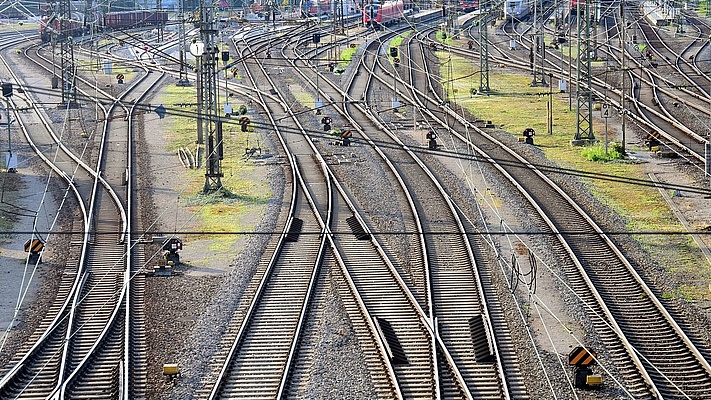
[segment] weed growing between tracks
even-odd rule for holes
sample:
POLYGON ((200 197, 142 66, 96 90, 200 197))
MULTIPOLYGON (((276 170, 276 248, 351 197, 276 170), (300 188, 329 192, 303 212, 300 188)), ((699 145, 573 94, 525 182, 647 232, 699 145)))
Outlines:
MULTIPOLYGON (((585 155, 592 150, 569 145, 575 134, 576 120, 576 111, 570 111, 568 94, 553 92, 553 134, 547 134, 547 104, 550 93, 548 87, 530 87, 531 75, 514 74, 509 71, 490 71, 489 79, 491 90, 490 95, 470 95, 472 88, 478 89, 479 77, 478 68, 469 61, 445 52, 438 52, 441 62, 442 81, 449 99, 479 118, 490 121, 518 137, 527 126, 536 129, 535 144, 547 158, 561 167, 585 172, 594 176, 607 175, 645 180, 649 180, 645 166, 633 160, 593 161, 585 155)), ((636 232, 633 236, 670 277, 675 287, 665 295, 689 301, 711 300, 711 268, 689 235, 667 233, 685 231, 683 227, 656 188, 608 181, 602 179, 580 178, 596 199, 617 212, 626 220, 628 232, 636 232)), ((604 141, 605 133, 601 121, 593 120, 596 139, 604 141)), ((618 131, 610 129, 609 140, 618 140, 618 131)), ((645 149, 633 149, 641 153, 645 149)))

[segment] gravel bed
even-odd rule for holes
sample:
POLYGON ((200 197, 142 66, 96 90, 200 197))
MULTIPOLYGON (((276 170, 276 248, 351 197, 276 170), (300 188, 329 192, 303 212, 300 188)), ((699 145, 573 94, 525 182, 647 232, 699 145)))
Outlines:
POLYGON ((341 272, 335 261, 331 260, 322 267, 317 286, 313 307, 315 311, 310 314, 301 347, 309 350, 314 356, 309 369, 310 374, 300 386, 304 389, 298 392, 297 397, 308 399, 376 399, 372 382, 363 358, 361 350, 339 295, 337 287, 338 283, 333 277, 341 272))
MULTIPOLYGON (((206 276, 179 275, 169 278, 147 278, 145 298, 149 347, 148 355, 149 399, 191 399, 196 397, 199 390, 203 389, 203 380, 211 370, 209 362, 218 351, 222 335, 228 328, 230 320, 242 299, 242 295, 252 279, 264 251, 272 237, 268 234, 255 234, 248 237, 240 254, 233 260, 224 260, 225 264, 229 264, 229 270, 226 274, 206 276), (162 376, 163 363, 178 363, 181 367, 181 379, 167 382, 162 376)), ((264 211, 262 220, 255 228, 255 232, 272 232, 282 229, 276 225, 282 212, 285 175, 278 165, 268 166, 267 180, 273 194, 264 211)), ((163 151, 152 151, 163 146, 160 135, 143 135, 142 139, 148 142, 142 158, 157 173, 164 166, 175 162, 175 156, 163 151)), ((146 221, 156 221, 155 207, 144 207, 142 218, 146 221)), ((151 198, 145 200, 146 205, 161 201, 154 192, 151 198)), ((274 148, 269 137, 263 138, 265 147, 274 148)), ((178 273, 185 272, 186 265, 176 267, 178 273)), ((160 127, 146 126, 149 132, 160 127)), ((143 183, 150 187, 150 182, 143 183)))
MULTIPOLYGON (((207 306, 187 338, 181 341, 184 347, 176 346, 183 355, 178 361, 184 366, 184 375, 172 391, 157 398, 191 398, 201 387, 201 382, 208 370, 206 361, 215 349, 226 323, 225 315, 230 315, 240 300, 240 295, 256 265, 256 261, 264 241, 250 240, 244 251, 253 257, 242 257, 234 263, 235 269, 220 282, 221 287, 231 287, 228 293, 220 293, 212 298, 219 299, 219 305, 212 304, 207 306)), ((554 394, 567 391, 570 383, 563 377, 572 375, 572 370, 565 364, 565 354, 540 351, 537 355, 531 345, 526 327, 531 318, 527 294, 521 291, 512 296, 506 287, 504 274, 494 266, 494 281, 499 284, 500 298, 507 313, 519 353, 523 374, 528 377, 527 384, 533 398, 552 398, 554 394), (542 364, 551 380, 552 388, 543 379, 542 364), (525 322, 518 315, 518 310, 523 304, 525 322)), ((368 220, 375 231, 392 232, 401 226, 401 211, 395 207, 396 199, 391 197, 389 189, 376 189, 391 187, 378 163, 379 159, 363 146, 357 143, 345 152, 352 163, 333 166, 345 186, 358 198, 358 203, 379 211, 366 213, 368 220), (377 193, 389 194, 380 197, 377 193)), ((485 171, 487 187, 504 201, 508 217, 516 221, 510 223, 532 232, 537 231, 536 221, 530 219, 530 213, 520 195, 490 172, 485 171)), ((591 196, 579 180, 565 176, 555 177, 581 205, 590 210, 605 229, 624 230, 625 221, 591 196)), ((325 398, 330 392, 324 388, 333 388, 333 381, 324 382, 320 371, 328 371, 336 375, 363 367, 353 364, 358 358, 320 356, 314 363, 314 385, 307 391, 308 397, 325 398)), ((567 308, 566 313, 587 333, 581 338, 585 343, 597 349, 605 362, 608 356, 603 346, 597 339, 578 301, 564 289, 564 282, 556 282, 556 289, 563 294, 563 301, 567 308)), ((462 179, 434 160, 427 161, 441 176, 467 214, 474 216, 479 212, 473 207, 477 203, 468 188, 462 186, 462 179)), ((617 239, 620 245, 643 272, 661 285, 665 284, 660 266, 653 262, 632 238, 625 236, 617 239)), ((497 132, 498 138, 515 147, 535 163, 549 164, 537 148, 518 144, 509 133, 497 132)), ((320 304, 317 311, 324 319, 338 321, 334 326, 338 326, 348 319, 337 305, 339 299, 329 297, 327 304, 320 304)), ((555 265, 556 256, 550 252, 549 238, 532 235, 529 244, 549 265, 555 265)), ((382 235, 396 258, 408 253, 407 243, 393 235, 382 235)), ((326 338, 316 339, 325 355, 338 350, 340 341, 351 340, 347 333, 334 342, 326 338)), ((579 393, 580 398, 615 398, 621 394, 610 384, 601 392, 579 393)), ((328 153, 342 152, 343 148, 334 148, 325 137, 317 144, 328 153)), ((314 117, 306 127, 315 132, 321 131, 318 118, 314 117)), ((363 381, 358 392, 367 393, 369 382, 363 381)), ((334 127, 343 122, 334 117, 334 127)), ((490 221, 497 221, 498 216, 489 215, 490 221)), ((275 212, 269 212, 265 221, 275 212)), ((191 283, 192 291, 197 288, 191 283)))
MULTIPOLYGON (((269 235, 251 235, 235 260, 228 260, 230 271, 223 275, 201 276, 180 275, 169 278, 149 278, 146 283, 145 310, 147 317, 149 399, 193 399, 204 389, 204 380, 213 372, 208 363, 220 347, 220 341, 254 274, 270 239, 269 235), (162 376, 161 364, 174 362, 181 364, 182 378, 168 383, 162 376)), ((373 398, 372 385, 364 369, 356 340, 331 279, 326 279, 323 296, 316 306, 309 328, 316 336, 305 339, 316 347, 310 380, 302 398, 373 398)), ((567 391, 568 384, 564 377, 572 374, 563 355, 544 350, 536 354, 528 336, 527 325, 532 317, 528 295, 522 289, 511 295, 506 284, 507 277, 498 266, 494 255, 489 253, 495 282, 512 331, 524 375, 532 398, 552 398, 567 391), (544 382, 542 364, 553 383, 552 388, 544 382), (522 304, 525 321, 518 316, 522 304)), ((402 228, 402 211, 398 209, 399 200, 377 157, 364 145, 357 142, 345 152, 351 163, 334 166, 343 184, 371 211, 365 215, 375 231, 396 232, 402 228)), ((501 199, 508 223, 531 233, 540 230, 521 197, 488 168, 484 168, 482 187, 492 191, 501 199)), ((679 283, 669 279, 660 265, 628 234, 614 237, 618 244, 657 293, 673 290, 679 283)), ((568 176, 553 176, 580 205, 589 210, 605 230, 625 231, 625 221, 605 205, 594 199, 579 180, 568 176)), ((427 163, 440 175, 465 214, 478 221, 477 197, 465 186, 457 172, 430 156, 427 163)), ((284 210, 282 196, 286 182, 282 168, 269 166, 268 180, 273 196, 256 231, 273 233, 284 210)), ((586 344, 596 347, 604 360, 608 355, 595 336, 579 302, 564 289, 564 282, 557 282, 555 289, 562 293, 567 315, 581 327, 586 344)), ((664 300, 679 316, 684 317, 706 344, 711 343, 708 312, 678 299, 664 300)), ((156 171, 172 162, 173 155, 154 150, 164 145, 160 135, 144 135, 141 151, 144 168, 156 171)), ((410 245, 401 235, 381 235, 386 246, 408 276, 410 245)), ((499 139, 515 147, 534 163, 551 165, 537 148, 516 143, 514 137, 504 132, 493 132, 499 139)), ((531 248, 550 265, 557 265, 549 238, 529 234, 531 248)), ((162 201, 157 193, 142 197, 142 218, 146 221, 156 221, 152 205, 162 201)), ((579 398, 616 398, 620 395, 611 384, 601 392, 578 392, 579 398)), ((13 344, 0 354, 0 362, 7 360, 27 333, 13 334, 13 344)), ((28 316, 40 316, 49 303, 40 301, 26 312, 28 316)), ((328 144, 325 137, 317 145, 332 153, 344 151, 328 144)), ((497 226, 500 217, 484 210, 490 226, 497 226)), ((315 116, 306 126, 313 131, 322 131, 315 116)), ((139 182, 143 187, 150 186, 151 175, 145 175, 139 182)), ((278 148, 265 137, 274 154, 279 154, 278 148)), ((152 257, 154 249, 147 248, 147 257, 152 257)), ((495 244, 502 248, 507 246, 501 241, 495 244)), ((334 126, 344 123, 334 118, 334 126)), ((416 139, 408 139, 412 145, 417 145, 416 139)), ((160 127, 147 126, 148 132, 160 127)), ((24 327, 29 333, 32 323, 24 327)), ((50 286, 54 279, 45 279, 50 286)), ((294 81, 284 80, 284 86, 294 81)))

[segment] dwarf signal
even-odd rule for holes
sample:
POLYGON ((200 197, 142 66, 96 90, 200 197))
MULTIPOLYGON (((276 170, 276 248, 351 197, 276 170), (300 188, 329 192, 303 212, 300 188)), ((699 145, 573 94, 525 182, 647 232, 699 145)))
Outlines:
POLYGON ((581 346, 577 346, 568 355, 569 364, 575 367, 575 385, 577 388, 588 389, 595 389, 602 386, 602 377, 599 375, 593 374, 592 368, 596 363, 596 352, 581 346))
POLYGON ((242 117, 239 119, 239 123, 241 126, 241 131, 243 132, 247 132, 248 130, 248 124, 250 123, 250 119, 247 117, 242 117))

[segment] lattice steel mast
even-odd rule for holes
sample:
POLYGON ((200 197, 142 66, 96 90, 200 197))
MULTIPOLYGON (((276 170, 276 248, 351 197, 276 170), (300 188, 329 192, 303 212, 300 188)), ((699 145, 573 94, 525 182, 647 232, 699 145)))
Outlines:
POLYGON ((534 12, 533 30, 531 54, 532 54, 532 69, 533 77, 531 85, 532 87, 541 86, 547 86, 548 84, 545 79, 544 68, 543 66, 545 57, 544 24, 542 20, 544 18, 544 14, 542 11, 542 1, 540 5, 538 0, 533 0, 534 12))
POLYGON ((179 79, 177 83, 178 86, 189 86, 190 84, 187 74, 186 58, 185 39, 185 31, 184 4, 184 0, 178 0, 179 7, 178 16, 179 23, 178 26, 179 46, 180 70, 179 75, 179 79))
POLYGON ((576 10, 577 16, 578 36, 577 40, 578 46, 576 94, 577 92, 577 127, 575 137, 576 144, 586 144, 595 141, 593 132, 592 115, 592 100, 591 79, 592 74, 591 63, 591 57, 592 49, 590 44, 591 38, 591 28, 590 0, 585 1, 579 0, 576 10), (584 12, 584 18, 580 17, 584 12))
POLYGON ((480 47, 480 79, 479 92, 485 93, 490 92, 489 69, 488 35, 488 17, 491 15, 490 12, 484 12, 488 4, 488 0, 481 0, 480 5, 479 31, 480 47))
MULTIPOLYGON (((164 24, 162 18, 158 18, 158 28, 157 26, 158 32, 158 39, 161 43, 164 39, 164 24)), ((156 8, 159 16, 162 11, 163 9, 162 3, 162 0, 157 0, 156 8)))
POLYGON ((60 42, 60 58, 62 93, 61 105, 65 106, 70 105, 76 100, 76 92, 74 87, 76 68, 74 63, 73 48, 73 39, 71 35, 73 34, 72 24, 71 7, 71 0, 60 0, 58 4, 56 15, 59 20, 59 32, 55 39, 60 42))
POLYGON ((221 161, 223 157, 222 130, 218 110, 216 71, 219 49, 215 41, 217 31, 215 27, 215 8, 213 3, 200 0, 200 37, 204 47, 200 59, 200 80, 198 84, 198 100, 199 106, 198 125, 198 142, 200 142, 202 134, 206 135, 206 167, 204 192, 208 193, 216 191, 222 188, 221 178, 223 174, 221 170, 221 161))

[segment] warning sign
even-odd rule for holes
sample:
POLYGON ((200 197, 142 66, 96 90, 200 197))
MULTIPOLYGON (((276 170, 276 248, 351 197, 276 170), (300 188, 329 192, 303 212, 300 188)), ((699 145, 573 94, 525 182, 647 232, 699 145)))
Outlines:
POLYGON ((595 362, 596 353, 583 347, 579 346, 573 349, 569 354, 569 364, 576 366, 583 366, 594 365, 596 361, 595 362))
POLYGON ((28 239, 24 244, 24 248, 25 252, 37 253, 41 251, 44 247, 44 243, 45 242, 40 239, 34 239, 30 240, 28 239))

